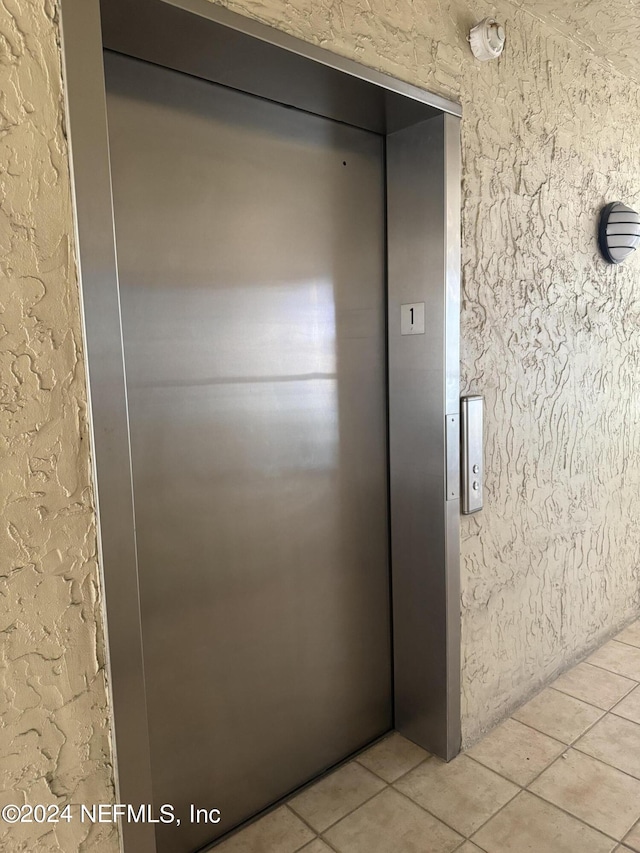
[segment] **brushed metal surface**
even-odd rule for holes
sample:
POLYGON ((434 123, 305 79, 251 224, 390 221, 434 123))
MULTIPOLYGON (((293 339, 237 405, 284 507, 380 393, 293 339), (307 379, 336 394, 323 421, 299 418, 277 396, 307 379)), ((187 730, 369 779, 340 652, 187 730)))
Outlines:
POLYGON ((460 498, 460 418, 458 414, 446 415, 446 501, 455 500, 460 498))
MULTIPOLYGON (((442 370, 445 387, 445 413, 459 416, 460 373, 461 269, 462 152, 461 147, 461 119, 445 112, 442 116, 443 132, 441 153, 444 183, 444 202, 442 214, 444 218, 444 279, 441 283, 444 306, 444 360, 442 370)), ((437 569, 444 577, 444 607, 446 623, 444 635, 446 670, 446 692, 445 707, 436 724, 439 731, 445 732, 446 742, 443 756, 450 759, 459 753, 461 746, 461 590, 460 567, 460 500, 448 499, 445 503, 444 548, 444 564, 437 569)), ((460 472, 460 456, 458 452, 453 461, 453 470, 459 484, 460 472)))
POLYGON ((479 395, 462 397, 461 404, 462 428, 462 483, 463 487, 462 504, 462 514, 470 514, 480 511, 483 507, 483 485, 484 477, 483 454, 483 397, 479 395))
MULTIPOLYGON (((113 713, 112 727, 116 789, 119 803, 151 803, 151 775, 139 603, 135 533, 131 483, 131 466, 118 285, 115 254, 105 94, 99 4, 85 0, 62 0, 61 9, 67 128, 69 140, 78 264, 83 310, 84 346, 89 387, 89 417, 98 532, 99 563, 102 574, 106 615, 107 662, 113 713)), ((156 853, 154 827, 148 824, 123 822, 120 829, 127 853, 156 853)))
POLYGON ((447 501, 447 416, 458 415, 458 357, 459 333, 455 320, 459 297, 459 274, 454 247, 459 220, 449 205, 459 181, 455 160, 448 157, 448 145, 454 148, 456 127, 447 123, 451 116, 439 116, 387 136, 390 488, 394 647, 395 720, 397 730, 444 758, 452 758, 460 749, 459 698, 460 679, 459 662, 460 621, 459 608, 458 528, 459 500, 451 494, 447 501), (402 304, 425 302, 428 335, 402 335, 400 317, 402 304))
POLYGON ((196 825, 157 828, 159 851, 188 851, 220 835, 388 729, 391 723, 385 367, 384 210, 383 140, 378 136, 115 54, 106 54, 109 129, 131 436, 143 637, 155 804, 172 803, 184 814, 190 804, 221 809, 223 820, 218 828, 196 825))
MULTIPOLYGON (((398 95, 402 97, 386 103, 405 102, 414 102, 413 106, 420 104, 434 108, 437 114, 444 113, 461 117, 461 106, 456 102, 403 81, 312 44, 301 40, 280 30, 234 12, 224 7, 207 5, 208 0, 160 0, 165 4, 199 16, 205 20, 214 22, 293 53, 340 72, 344 83, 347 78, 352 77, 363 82, 372 84, 380 90, 389 93, 392 97, 398 95)), ((432 114, 415 112, 411 123, 417 122, 419 117, 423 120, 432 114)), ((399 112, 403 111, 402 107, 398 106, 399 112)))
POLYGON ((102 0, 104 45, 111 49, 320 115, 380 133, 391 132, 438 114, 442 110, 460 115, 459 105, 337 55, 206 0, 175 0, 171 2, 156 0, 102 0))

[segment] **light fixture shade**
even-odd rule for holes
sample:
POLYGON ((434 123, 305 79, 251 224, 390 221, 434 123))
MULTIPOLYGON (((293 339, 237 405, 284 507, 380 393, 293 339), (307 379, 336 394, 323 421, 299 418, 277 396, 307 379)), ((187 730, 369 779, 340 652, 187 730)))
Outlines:
POLYGON ((640 243, 640 215, 629 207, 620 202, 614 202, 605 206, 601 213, 599 231, 599 242, 601 251, 605 259, 612 264, 620 264, 635 250, 640 243))

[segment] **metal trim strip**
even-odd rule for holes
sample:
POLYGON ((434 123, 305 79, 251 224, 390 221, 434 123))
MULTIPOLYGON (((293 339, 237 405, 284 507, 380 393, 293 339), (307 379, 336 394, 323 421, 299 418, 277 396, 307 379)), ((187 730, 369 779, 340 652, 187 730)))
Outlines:
POLYGON ((440 95, 434 94, 415 86, 336 54, 253 19, 246 17, 207 0, 161 0, 161 2, 192 13, 276 46, 359 79, 372 83, 379 87, 425 104, 445 113, 460 117, 462 113, 461 105, 440 95))

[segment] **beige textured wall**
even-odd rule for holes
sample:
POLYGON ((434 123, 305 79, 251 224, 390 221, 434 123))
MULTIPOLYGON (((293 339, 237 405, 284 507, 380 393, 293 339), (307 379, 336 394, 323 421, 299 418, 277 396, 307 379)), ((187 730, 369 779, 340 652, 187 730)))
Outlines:
MULTIPOLYGON (((62 124, 62 95, 55 4, 47 0, 1 0, 0 7, 0 531, 0 803, 95 803, 113 799, 95 537, 90 481, 85 387, 77 287, 73 256, 72 223, 67 150, 62 124)), ((96 832, 76 821, 70 824, 9 826, 0 821, 0 848, 7 853, 15 851, 116 853, 117 835, 104 826, 96 832)))
MULTIPOLYGON (((558 31, 563 4, 549 0, 531 7, 549 16, 550 25, 523 11, 520 3, 449 0, 317 0, 230 0, 225 5, 376 68, 461 101, 463 108, 463 390, 486 395, 486 501, 484 513, 462 521, 463 735, 468 744, 551 677, 639 611, 640 605, 640 398, 640 256, 621 268, 610 268, 599 259, 595 240, 597 213, 604 202, 619 199, 640 206, 640 87, 601 59, 602 41, 590 45, 584 33, 597 30, 610 3, 566 3, 565 32, 580 26, 580 44, 558 31), (470 25, 490 13, 506 24, 508 43, 500 62, 477 63, 465 43, 470 25)), ((631 32, 639 28, 629 5, 620 0, 621 15, 631 32)), ((624 68, 625 44, 615 62, 624 68)))
POLYGON ((487 394, 486 460, 488 501, 485 513, 463 522, 463 702, 465 739, 472 740, 550 677, 637 613, 640 606, 640 405, 640 256, 615 269, 599 259, 595 237, 598 212, 603 203, 621 198, 640 206, 640 141, 634 130, 640 124, 640 87, 520 12, 506 17, 511 39, 503 67, 466 73, 462 91, 465 115, 463 374, 466 387, 487 394))
MULTIPOLYGON (((238 0, 229 6, 364 63, 462 101, 464 109, 463 372, 465 389, 484 392, 487 399, 487 504, 483 514, 463 521, 463 700, 465 740, 471 740, 560 668, 638 610, 640 437, 637 393, 640 344, 640 258, 617 270, 598 261, 594 240, 596 212, 602 202, 617 198, 640 205, 640 89, 603 61, 585 36, 580 46, 549 26, 506 2, 353 0, 238 0), (506 23, 509 41, 501 62, 481 65, 472 60, 465 39, 470 24, 493 11, 506 23)), ((112 784, 85 410, 86 404, 62 106, 55 4, 50 0, 1 0, 0 5, 0 134, 2 275, 0 302, 1 416, 0 523, 3 715, 0 733, 0 804, 18 798, 35 802, 110 800, 112 784)), ((85 837, 88 828, 75 823, 54 828, 0 829, 2 850, 116 851, 115 833, 85 837)))
POLYGON ((605 63, 640 82, 640 6, 637 0, 534 0, 514 0, 518 6, 527 7, 540 19, 548 22, 562 33, 571 37, 602 58, 605 63))

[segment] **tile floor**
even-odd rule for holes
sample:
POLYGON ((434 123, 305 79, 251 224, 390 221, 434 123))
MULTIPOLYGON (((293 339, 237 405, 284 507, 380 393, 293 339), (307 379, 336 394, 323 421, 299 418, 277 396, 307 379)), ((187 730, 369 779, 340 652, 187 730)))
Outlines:
POLYGON ((640 853, 640 619, 553 683, 472 748, 447 764, 394 733, 217 847, 218 853, 415 853, 640 853))

